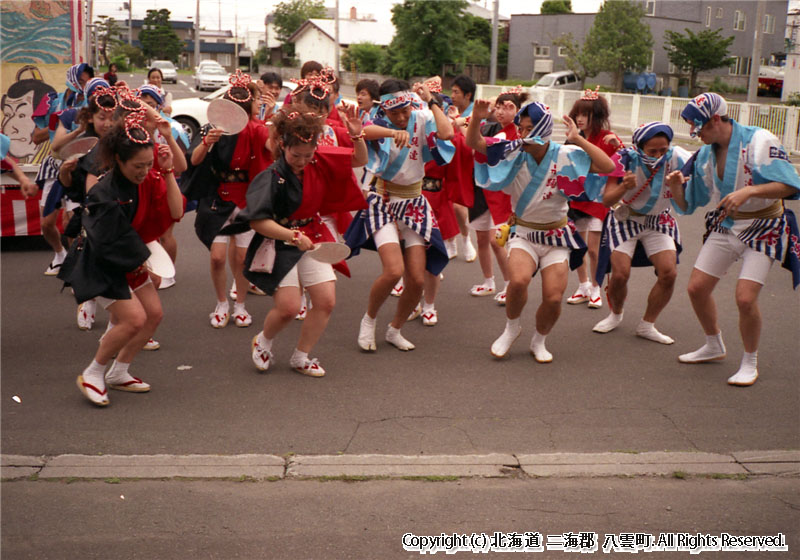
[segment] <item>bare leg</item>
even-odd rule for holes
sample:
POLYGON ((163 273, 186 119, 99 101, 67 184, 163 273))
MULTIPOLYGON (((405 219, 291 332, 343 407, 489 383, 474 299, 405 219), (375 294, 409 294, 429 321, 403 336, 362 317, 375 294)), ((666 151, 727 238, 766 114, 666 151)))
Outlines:
POLYGON ((608 296, 609 304, 613 313, 622 314, 627 294, 627 284, 629 280, 631 265, 631 258, 626 254, 619 251, 613 251, 611 257, 611 263, 612 271, 608 286, 608 296))
POLYGON ((55 253, 59 253, 64 250, 64 248, 61 242, 61 235, 57 227, 57 222, 60 211, 56 211, 41 219, 40 225, 44 239, 51 247, 55 253))
MULTIPOLYGON (((584 284, 590 281, 588 275, 586 263, 587 257, 585 254, 584 258, 581 264, 576 270, 579 278, 579 283, 584 284)), ((588 248, 588 242, 587 238, 588 234, 588 230, 586 231, 578 231, 579 235, 585 240, 587 240, 587 250, 588 248)))
POLYGON ((710 336, 718 334, 720 331, 717 320, 717 308, 712 293, 719 280, 719 279, 706 273, 694 268, 691 274, 687 290, 695 313, 706 335, 710 336))
POLYGON ((676 263, 677 259, 675 251, 667 250, 655 254, 650 256, 650 260, 653 264, 659 277, 651 290, 648 297, 647 307, 644 316, 644 320, 651 323, 655 322, 660 313, 666 306, 670 300, 672 295, 677 274, 676 263))
POLYGON ((175 224, 173 223, 161 237, 159 241, 170 257, 170 258, 174 264, 177 259, 178 245, 177 240, 174 235, 174 228, 175 224))
POLYGON ((493 270, 492 255, 490 247, 491 238, 494 238, 494 230, 486 231, 480 231, 476 230, 476 234, 478 247, 478 257, 484 280, 487 279, 493 278, 494 275, 493 270))
POLYGON ((274 295, 274 306, 268 313, 265 319, 263 327, 263 334, 264 338, 271 340, 293 320, 300 308, 301 292, 301 288, 290 286, 285 286, 277 289, 274 295))
POLYGON ((469 230, 468 208, 462 205, 454 203, 454 211, 459 230, 461 235, 465 236, 469 235, 470 229, 469 230))
MULTIPOLYGON (((590 281, 593 286, 597 287, 596 276, 600 243, 601 237, 601 232, 593 231, 589 231, 586 238, 587 240, 587 253, 589 261, 589 269, 591 276, 588 280, 590 281)), ((584 275, 585 273, 585 259, 584 261, 584 275)))
POLYGON ((495 230, 492 230, 490 240, 490 244, 492 251, 493 251, 502 275, 504 281, 509 281, 508 270, 508 253, 504 246, 498 245, 495 234, 495 230))
POLYGON ((375 280, 370 291, 367 311, 367 315, 374 319, 377 315, 380 308, 388 297, 393 287, 403 275, 404 271, 403 254, 398 243, 387 243, 378 247, 378 251, 382 264, 382 271, 380 276, 375 280))
POLYGON ((417 245, 406 248, 404 252, 404 263, 405 267, 404 280, 404 290, 399 299, 396 313, 394 318, 391 323, 392 328, 400 329, 407 320, 409 316, 419 302, 421 297, 424 280, 426 259, 425 251, 425 247, 421 245, 417 245))
POLYGON ((434 305, 441 283, 439 275, 434 275, 426 271, 424 277, 424 300, 426 304, 434 305))
POLYGON ((511 249, 509 256, 509 285, 507 290, 506 313, 508 319, 518 319, 523 309, 527 302, 528 294, 528 287, 533 275, 536 270, 536 264, 531 256, 525 251, 521 249, 511 249))
MULTIPOLYGON (((135 291, 133 295, 134 299, 138 300, 145 314, 146 318, 144 323, 137 333, 131 337, 117 355, 117 361, 125 363, 131 363, 136 355, 155 332, 163 317, 163 311, 161 303, 154 285, 150 284, 146 284, 135 291)), ((112 332, 116 331, 118 324, 110 331, 112 332)))
POLYGON ((327 325, 335 305, 336 296, 335 291, 335 280, 314 285, 307 288, 307 292, 310 297, 312 305, 302 326, 299 340, 297 345, 297 349, 308 354, 318 341, 325 329, 327 325))
POLYGON ((537 332, 543 335, 548 335, 559 317, 561 312, 561 304, 564 291, 566 288, 569 269, 566 262, 551 265, 541 270, 542 278, 542 301, 536 313, 536 328, 537 332))
POLYGON ((745 352, 752 353, 757 351, 760 339, 760 335, 762 324, 762 320, 759 307, 757 301, 762 285, 754 281, 743 279, 739 279, 736 288, 736 300, 739 311, 739 326, 745 352))
MULTIPOLYGON (((237 292, 236 303, 240 304, 244 304, 248 291, 249 283, 243 274, 244 263, 247 251, 247 247, 235 247, 233 251, 233 258, 229 261, 236 285, 237 292)), ((224 292, 225 283, 223 283, 223 294, 224 292)), ((234 245, 233 238, 230 244, 234 245)))
POLYGON ((226 288, 227 278, 225 267, 227 258, 228 248, 228 244, 224 243, 212 243, 210 253, 210 269, 212 281, 217 300, 217 302, 227 302, 226 288))
MULTIPOLYGON (((114 315, 114 326, 101 340, 94 359, 98 364, 105 365, 116 355, 121 351, 124 346, 144 328, 147 318, 146 313, 138 298, 134 297, 128 300, 117 300, 108 307, 108 311, 114 315)), ((143 342, 138 346, 141 348, 143 342)))

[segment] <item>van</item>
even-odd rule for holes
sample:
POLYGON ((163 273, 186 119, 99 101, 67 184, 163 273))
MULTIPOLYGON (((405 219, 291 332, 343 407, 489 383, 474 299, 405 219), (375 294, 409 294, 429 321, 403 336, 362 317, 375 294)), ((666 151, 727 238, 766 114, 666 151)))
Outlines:
POLYGON ((550 88, 574 90, 580 89, 581 83, 581 79, 573 72, 568 70, 549 73, 541 77, 531 88, 532 93, 537 88, 550 88))

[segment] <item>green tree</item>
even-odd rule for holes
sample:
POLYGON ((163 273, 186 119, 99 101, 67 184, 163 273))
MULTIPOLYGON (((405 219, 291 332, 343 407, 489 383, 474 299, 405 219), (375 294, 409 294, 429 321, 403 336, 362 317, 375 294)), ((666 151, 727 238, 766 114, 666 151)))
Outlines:
POLYGON ((643 22, 644 12, 643 4, 627 0, 610 0, 603 3, 585 40, 583 51, 591 53, 596 60, 598 69, 614 74, 615 91, 622 91, 623 74, 627 69, 643 70, 651 60, 653 41, 649 26, 643 22))
POLYGON ((466 28, 463 12, 467 5, 466 0, 442 0, 434 2, 423 0, 405 0, 392 6, 392 19, 396 32, 389 49, 384 71, 398 77, 407 78, 413 76, 431 76, 441 73, 443 64, 461 60, 463 51, 463 39, 466 28))
POLYGON ((689 82, 690 92, 694 92, 697 76, 699 72, 726 66, 732 63, 734 59, 728 56, 728 49, 734 40, 734 36, 726 37, 721 36, 722 29, 702 31, 696 34, 687 28, 686 35, 670 30, 665 32, 665 50, 670 61, 679 68, 688 70, 690 75, 689 82))
POLYGON ((556 48, 563 47, 566 54, 565 63, 568 68, 578 75, 581 81, 581 89, 584 88, 586 78, 593 77, 599 73, 598 63, 593 53, 582 47, 575 42, 571 33, 566 33, 553 40, 553 44, 556 48))
POLYGON ((184 47, 184 42, 179 38, 170 25, 170 11, 166 9, 152 10, 147 11, 139 37, 144 55, 149 59, 159 59, 177 62, 179 56, 184 47))
POLYGON ((120 31, 115 20, 107 16, 97 16, 100 18, 95 22, 97 33, 97 40, 99 44, 99 50, 103 60, 104 65, 110 64, 110 49, 121 41, 117 37, 120 31))
POLYGON ((542 15, 555 14, 565 14, 572 13, 572 7, 571 0, 544 0, 541 5, 540 12, 542 15))
POLYGON ((322 0, 288 0, 278 4, 273 12, 274 18, 273 23, 277 33, 277 38, 282 44, 282 50, 287 57, 294 57, 294 44, 289 42, 289 37, 302 26, 305 21, 309 19, 318 19, 326 17, 326 11, 322 0))
POLYGON ((385 57, 385 50, 380 46, 370 42, 352 44, 343 52, 342 59, 342 69, 349 70, 354 64, 357 72, 379 72, 383 65, 385 57))
POLYGON ((111 48, 110 57, 110 61, 117 64, 119 70, 124 71, 128 70, 130 66, 141 68, 145 66, 145 57, 141 49, 137 47, 129 45, 126 43, 118 43, 111 48))

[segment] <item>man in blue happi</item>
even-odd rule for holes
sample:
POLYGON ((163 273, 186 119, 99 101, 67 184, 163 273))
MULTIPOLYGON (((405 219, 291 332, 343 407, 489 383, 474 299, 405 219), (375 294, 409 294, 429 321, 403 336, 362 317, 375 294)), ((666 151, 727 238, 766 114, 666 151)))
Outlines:
POLYGON ((681 363, 701 363, 725 359, 726 351, 718 324, 716 306, 712 293, 719 280, 737 259, 743 261, 736 288, 736 299, 740 317, 739 323, 744 349, 744 353, 739 370, 727 380, 730 385, 751 386, 758 377, 757 354, 762 322, 757 299, 771 266, 778 259, 792 272, 794 287, 800 284, 800 247, 795 215, 785 208, 781 199, 800 199, 800 180, 778 139, 770 132, 761 128, 741 125, 727 116, 727 102, 717 94, 705 92, 690 102, 680 115, 692 126, 691 134, 700 138, 705 144, 680 171, 671 172, 667 180, 680 210, 687 214, 713 201, 717 207, 706 215, 707 236, 690 277, 688 291, 694 309, 706 336, 706 343, 699 350, 679 356, 681 363))

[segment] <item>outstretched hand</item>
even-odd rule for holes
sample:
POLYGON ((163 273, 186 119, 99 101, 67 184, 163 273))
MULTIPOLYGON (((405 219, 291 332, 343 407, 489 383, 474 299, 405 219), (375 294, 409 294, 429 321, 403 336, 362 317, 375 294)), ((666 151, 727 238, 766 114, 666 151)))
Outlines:
POLYGON ((683 176, 681 170, 676 170, 671 172, 666 176, 665 180, 671 191, 675 191, 677 189, 682 187, 690 178, 683 176))
POLYGON ((488 117, 490 113, 491 109, 491 101, 484 99, 479 99, 474 102, 472 114, 473 119, 482 120, 488 117))
POLYGON ((563 121, 567 128, 566 140, 571 143, 577 143, 581 138, 579 129, 573 119, 566 115, 563 116, 563 121))
POLYGON ((158 159, 157 157, 158 166, 162 169, 169 169, 174 167, 173 160, 173 155, 171 150, 169 146, 165 144, 159 144, 157 148, 158 152, 158 159))
POLYGON ((362 134, 363 124, 358 114, 358 110, 357 106, 349 104, 345 104, 344 107, 345 122, 349 135, 354 137, 362 134))

